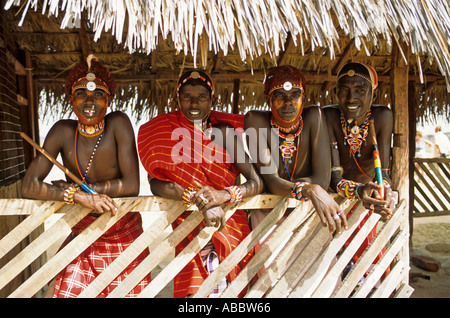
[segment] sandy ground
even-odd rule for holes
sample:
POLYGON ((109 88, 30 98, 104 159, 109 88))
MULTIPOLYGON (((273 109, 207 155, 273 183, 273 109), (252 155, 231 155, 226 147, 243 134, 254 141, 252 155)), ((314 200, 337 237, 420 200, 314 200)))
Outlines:
POLYGON ((450 298, 450 216, 443 216, 439 217, 432 217, 414 218, 413 223, 412 245, 411 256, 422 255, 430 257, 439 263, 440 267, 437 272, 428 271, 417 267, 411 264, 410 277, 410 286, 415 289, 410 298, 450 298), (416 275, 421 273, 421 277, 416 275))

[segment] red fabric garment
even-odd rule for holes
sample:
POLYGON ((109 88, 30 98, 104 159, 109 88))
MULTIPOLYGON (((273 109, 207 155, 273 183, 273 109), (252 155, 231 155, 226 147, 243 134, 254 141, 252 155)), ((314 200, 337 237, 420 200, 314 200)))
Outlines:
MULTIPOLYGON (((123 217, 90 246, 77 257, 63 270, 57 275, 53 294, 53 298, 71 298, 76 297, 101 273, 143 232, 141 215, 136 212, 130 212, 123 217)), ((126 278, 150 252, 146 249, 116 278, 96 297, 100 298, 104 298, 126 278)), ((76 225, 72 229, 73 234, 78 235, 87 227, 97 219, 91 216, 86 216, 76 225)), ((136 297, 150 282, 150 273, 135 287, 128 293, 126 297, 136 297)))
MULTIPOLYGON (((184 187, 194 187, 194 180, 205 186, 209 186, 219 190, 235 184, 235 179, 239 172, 231 162, 228 154, 225 149, 214 143, 200 131, 195 129, 191 123, 178 111, 168 113, 160 115, 140 127, 137 139, 139 154, 142 164, 150 176, 160 180, 177 183, 184 187), (183 133, 183 137, 173 139, 173 130, 183 133), (173 152, 174 147, 180 149, 181 143, 187 147, 182 150, 173 152), (208 153, 217 160, 222 157, 221 162, 215 162, 209 158, 208 153), (180 162, 182 157, 186 160, 180 162)), ((212 239, 215 248, 221 263, 231 252, 250 232, 246 215, 244 211, 238 209, 227 222, 223 230, 215 232, 212 239)), ((198 253, 174 279, 174 297, 179 298, 195 294, 202 283, 208 276, 208 272, 204 267, 200 255, 198 253)), ((243 128, 243 116, 211 111, 210 120, 213 125, 217 123, 229 123, 235 128, 243 128)), ((226 277, 230 283, 250 259, 253 253, 249 253, 226 277)), ((182 241, 176 248, 176 254, 182 251, 201 229, 200 225, 182 241)), ((185 212, 173 224, 174 229, 188 217, 190 212, 185 212)))

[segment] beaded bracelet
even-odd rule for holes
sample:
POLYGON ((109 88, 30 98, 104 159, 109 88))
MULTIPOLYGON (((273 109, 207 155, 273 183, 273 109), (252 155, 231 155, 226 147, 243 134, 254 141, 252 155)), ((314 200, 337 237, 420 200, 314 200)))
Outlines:
POLYGON ((197 191, 197 189, 192 187, 188 187, 187 189, 186 187, 182 195, 182 200, 185 205, 189 206, 194 195, 197 191))
POLYGON ((225 187, 224 189, 228 191, 230 193, 231 199, 226 203, 227 205, 230 204, 242 201, 243 197, 241 188, 235 185, 233 186, 225 187))
POLYGON ((79 189, 81 188, 72 185, 65 189, 63 198, 65 203, 73 205, 76 204, 73 199, 74 193, 81 190, 79 189))
POLYGON ((304 197, 302 193, 303 188, 304 186, 310 184, 307 182, 296 182, 293 187, 292 192, 292 196, 298 200, 305 202, 305 201, 309 201, 309 198, 304 197))
POLYGON ((391 188, 391 186, 389 182, 390 181, 388 181, 385 179, 383 179, 383 184, 385 188, 391 188))
POLYGON ((359 198, 359 196, 356 191, 358 187, 362 185, 362 183, 355 182, 350 180, 342 179, 337 185, 336 189, 338 194, 345 198, 352 199, 350 200, 355 200, 359 198))

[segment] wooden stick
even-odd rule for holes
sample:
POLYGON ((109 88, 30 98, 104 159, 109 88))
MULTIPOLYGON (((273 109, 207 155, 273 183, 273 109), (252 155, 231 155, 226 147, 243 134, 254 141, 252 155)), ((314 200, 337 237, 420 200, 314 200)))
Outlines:
POLYGON ((82 189, 89 193, 94 194, 98 193, 90 187, 75 175, 69 170, 60 163, 49 154, 41 147, 30 138, 29 136, 22 132, 20 132, 20 136, 23 138, 29 143, 37 150, 45 156, 46 158, 60 169, 68 176, 79 185, 80 185, 82 189))
POLYGON ((369 120, 369 127, 372 139, 373 149, 373 154, 375 170, 377 181, 378 184, 382 186, 382 187, 379 192, 382 200, 383 198, 384 200, 384 189, 382 172, 381 167, 381 160, 376 138, 376 134, 374 125, 374 121, 372 117, 369 120))

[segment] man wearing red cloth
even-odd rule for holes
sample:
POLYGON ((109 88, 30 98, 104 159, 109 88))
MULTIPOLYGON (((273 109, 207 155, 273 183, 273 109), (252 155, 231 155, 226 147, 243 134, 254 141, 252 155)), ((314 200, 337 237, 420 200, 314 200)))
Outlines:
MULTIPOLYGON (((22 184, 22 192, 24 197, 43 200, 55 200, 64 201, 69 204, 79 204, 94 211, 73 227, 69 240, 80 233, 103 213, 117 214, 117 204, 110 197, 120 197, 137 196, 139 192, 139 176, 138 159, 133 128, 129 119, 124 113, 117 111, 105 115, 115 90, 115 82, 109 71, 98 62, 92 54, 87 59, 74 67, 69 74, 66 81, 66 93, 69 97, 78 120, 63 119, 54 124, 46 137, 43 147, 54 159, 60 154, 65 167, 80 178, 98 194, 93 194, 82 191, 72 180, 58 180, 48 184, 43 181, 51 170, 53 164, 39 153, 28 168, 22 184)), ((124 216, 95 242, 69 264, 56 278, 53 297, 76 297, 142 233, 142 221, 139 213, 130 212, 124 216)), ((103 290, 99 297, 106 297, 140 262, 149 252, 145 251, 139 256, 108 286, 103 290)), ((146 277, 127 296, 136 296, 149 283, 150 277, 146 277)))
MULTIPOLYGON (((177 85, 178 110, 158 116, 141 126, 138 135, 138 148, 141 161, 149 175, 152 194, 172 199, 182 200, 187 204, 196 204, 199 210, 203 213, 205 226, 218 226, 218 231, 214 233, 211 242, 174 278, 174 297, 179 298, 194 295, 202 283, 220 262, 224 260, 232 251, 250 232, 245 211, 238 210, 225 223, 222 205, 240 201, 245 197, 255 195, 262 191, 262 181, 245 153, 240 135, 243 128, 243 116, 219 112, 211 110, 212 98, 214 94, 214 85, 210 76, 201 70, 193 70, 184 73, 179 79, 177 85), (247 180, 239 186, 235 185, 236 177, 241 173, 247 180)), ((227 281, 231 283, 252 255, 247 255, 227 276, 227 281)), ((175 248, 177 255, 199 231, 199 226, 175 248)), ((226 288, 227 282, 223 281, 209 297, 217 295, 226 288)), ((176 221, 174 226, 181 224, 190 212, 185 212, 176 221)))

